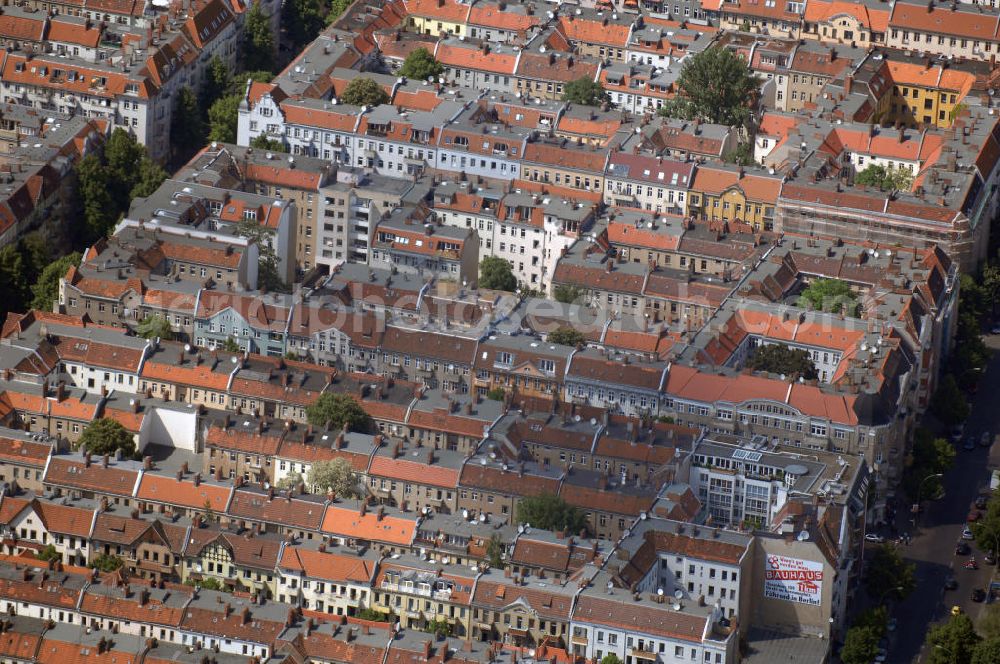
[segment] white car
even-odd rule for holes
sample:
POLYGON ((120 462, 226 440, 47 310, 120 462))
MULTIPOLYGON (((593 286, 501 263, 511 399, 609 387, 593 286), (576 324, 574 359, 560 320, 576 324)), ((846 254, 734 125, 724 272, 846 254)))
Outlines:
POLYGON ((878 534, 872 533, 867 533, 864 539, 869 542, 882 544, 884 542, 884 538, 878 534))
POLYGON ((886 628, 889 632, 895 631, 897 627, 897 621, 895 618, 891 618, 887 623, 886 628))
POLYGON ((967 540, 974 540, 974 535, 970 528, 964 527, 962 534, 962 539, 967 540))

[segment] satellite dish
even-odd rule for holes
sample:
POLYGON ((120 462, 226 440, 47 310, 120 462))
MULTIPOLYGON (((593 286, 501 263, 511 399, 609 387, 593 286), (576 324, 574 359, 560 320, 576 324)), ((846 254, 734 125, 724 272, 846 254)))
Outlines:
POLYGON ((523 534, 524 532, 524 527, 523 525, 519 525, 518 528, 518 532, 519 534, 523 534))
POLYGON ((185 344, 184 346, 184 350, 187 354, 188 353, 191 351, 191 347, 190 344, 185 344))
POLYGON ((658 588, 657 591, 657 596, 661 597, 664 596, 664 592, 663 588, 658 588))
POLYGON ((485 523, 486 521, 486 514, 484 513, 480 513, 479 517, 479 521, 482 523, 485 523))
POLYGON ((683 592, 679 589, 674 592, 674 597, 678 600, 682 599, 683 597, 683 592))
POLYGON ((462 515, 464 519, 468 520, 469 516, 469 512, 467 509, 463 509, 462 514, 462 515))
POLYGON ((597 420, 595 418, 591 418, 590 420, 590 424, 593 426, 595 426, 597 424, 597 420))
POLYGON ((800 542, 809 540, 810 536, 808 531, 804 530, 798 534, 797 539, 800 542))
POLYGON ((237 356, 234 355, 231 359, 231 361, 234 365, 235 364, 239 361, 237 356))

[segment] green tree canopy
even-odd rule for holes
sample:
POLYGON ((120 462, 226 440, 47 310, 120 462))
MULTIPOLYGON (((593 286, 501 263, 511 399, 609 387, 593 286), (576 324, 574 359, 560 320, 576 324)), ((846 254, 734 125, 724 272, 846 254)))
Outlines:
POLYGON ((242 99, 240 94, 230 94, 219 98, 212 104, 208 111, 209 131, 209 140, 226 143, 235 143, 237 139, 239 106, 242 99))
POLYGON ((51 560, 61 560, 61 555, 57 550, 53 544, 48 544, 47 546, 37 553, 36 558, 42 561, 47 562, 51 560))
POLYGON ((351 81, 344 90, 340 97, 340 102, 351 105, 372 107, 388 103, 390 98, 387 92, 373 79, 365 77, 358 77, 351 81))
POLYGON ((307 407, 307 418, 310 424, 317 426, 329 426, 334 429, 348 428, 349 430, 358 431, 366 429, 370 422, 370 417, 350 394, 344 393, 324 392, 315 402, 307 407))
POLYGON ((95 455, 114 455, 119 449, 123 457, 128 458, 134 456, 136 449, 133 435, 128 431, 118 421, 104 417, 95 420, 87 425, 80 437, 79 443, 81 447, 95 455))
POLYGON ((488 561, 491 567, 495 569, 502 569, 505 567, 506 547, 502 539, 499 534, 494 533, 488 542, 486 552, 488 561))
POLYGON ((262 225, 258 219, 244 219, 237 223, 236 234, 249 240, 258 247, 258 287, 271 291, 284 292, 288 288, 279 274, 279 260, 273 243, 274 231, 262 225))
POLYGON ((728 126, 740 126, 749 127, 752 107, 759 93, 760 81, 750 70, 745 61, 727 48, 716 46, 707 49, 685 60, 677 81, 678 95, 664 104, 660 112, 666 116, 689 120, 695 119, 728 126))
POLYGON ((612 653, 610 653, 605 655, 600 661, 600 664, 621 664, 621 661, 618 656, 612 653))
POLYGON ((736 147, 723 155, 723 160, 727 162, 743 166, 748 166, 754 163, 753 147, 751 143, 744 141, 740 141, 736 147))
POLYGON ((869 560, 865 583, 869 596, 880 602, 892 598, 900 600, 911 594, 915 587, 915 565, 905 562, 896 548, 890 545, 886 544, 877 547, 869 560))
POLYGON ((994 637, 982 640, 976 646, 973 652, 971 660, 971 664, 1000 664, 1000 637, 994 637))
POLYGON ((486 397, 491 400, 498 401, 503 401, 505 397, 506 393, 503 389, 499 387, 494 387, 487 391, 486 397))
POLYGON ((915 501, 933 498, 939 495, 943 489, 940 478, 935 476, 944 473, 952 467, 956 454, 955 449, 948 441, 936 437, 927 429, 922 427, 915 430, 909 463, 904 473, 903 484, 906 494, 915 501))
POLYGON ((327 14, 325 18, 328 25, 333 23, 336 19, 340 17, 353 2, 353 0, 332 0, 327 14))
POLYGON ((587 529, 586 517, 575 507, 570 505, 557 495, 549 493, 544 493, 536 496, 523 497, 517 504, 517 519, 519 524, 529 524, 533 527, 546 530, 563 531, 570 533, 577 533, 587 529))
POLYGON ((513 273, 511 264, 506 260, 498 256, 487 256, 481 260, 479 267, 480 276, 478 284, 480 288, 508 291, 514 291, 517 287, 517 280, 513 273))
POLYGON ((954 425, 964 421, 970 415, 970 407, 953 374, 949 373, 943 376, 937 388, 931 401, 931 411, 944 423, 948 425, 954 425))
POLYGON ((562 101, 588 106, 599 106, 610 98, 600 82, 595 81, 588 77, 581 77, 565 84, 563 90, 562 101))
POLYGON ((585 336, 579 331, 567 326, 562 326, 547 335, 546 340, 551 343, 574 347, 585 342, 586 340, 585 336))
POLYGON ((843 664, 872 664, 879 651, 878 643, 880 638, 876 630, 869 626, 854 626, 847 631, 844 643, 840 653, 840 659, 843 664))
POLYGON ((189 156, 197 149, 205 145, 207 133, 203 118, 203 111, 200 105, 198 97, 190 87, 186 86, 179 91, 171 119, 171 144, 177 154, 183 156, 189 156))
POLYGON ((16 245, 11 244, 0 249, 0 292, 4 292, 4 297, 0 301, 0 307, 3 311, 4 316, 11 311, 19 311, 23 309, 29 287, 25 277, 25 262, 22 254, 18 250, 16 245))
POLYGON ((255 2, 247 13, 244 24, 244 55, 243 62, 246 70, 271 70, 275 62, 275 44, 269 18, 262 11, 260 2, 255 2))
POLYGON ((260 134, 250 140, 250 147, 274 153, 287 153, 288 149, 280 139, 274 139, 265 134, 260 134))
POLYGON ((47 265, 31 287, 32 298, 31 307, 38 310, 51 311, 58 296, 58 292, 60 279, 64 277, 71 266, 78 265, 81 257, 77 251, 57 259, 47 265))
POLYGON ((103 572, 112 572, 119 569, 123 566, 123 561, 116 556, 101 553, 91 561, 90 566, 91 568, 95 568, 103 572))
POLYGON ((147 316, 137 325, 136 330, 137 334, 142 337, 148 339, 154 339, 158 338, 165 341, 173 340, 173 332, 170 324, 164 316, 157 314, 151 316, 147 316))
POLYGON ((322 493, 331 491, 339 497, 352 498, 359 497, 363 495, 360 489, 360 480, 358 475, 347 460, 343 458, 336 458, 329 461, 318 461, 310 467, 307 484, 319 488, 322 493))
POLYGON ((302 474, 297 471, 291 471, 275 484, 276 488, 286 490, 296 488, 301 484, 305 484, 306 481, 302 474))
POLYGON ((927 661, 931 664, 971 664, 973 654, 980 640, 979 636, 975 631, 971 620, 967 614, 963 613, 952 617, 946 622, 932 627, 927 634, 926 640, 928 657, 927 661))
POLYGON ((863 170, 857 173, 854 180, 856 185, 863 185, 889 191, 908 191, 913 181, 913 174, 908 170, 898 167, 886 167, 876 164, 871 164, 863 170))
POLYGON ((553 289, 553 296, 556 301, 567 304, 571 304, 576 302, 583 297, 584 293, 583 290, 575 286, 562 284, 557 286, 553 289))
POLYGON ((419 47, 411 52, 406 58, 399 72, 400 75, 412 80, 426 80, 439 77, 443 73, 444 68, 425 47, 419 47))
POLYGON ((86 156, 77 163, 76 170, 78 178, 78 192, 82 202, 85 230, 83 234, 86 241, 90 242, 109 234, 117 219, 116 206, 109 188, 109 176, 99 157, 93 153, 86 156))
POLYGON ((323 3, 319 0, 285 0, 282 9, 281 22, 287 36, 292 43, 293 50, 298 51, 315 39, 326 25, 323 13, 323 3))
POLYGON ((857 316, 857 296, 851 288, 850 284, 843 280, 826 278, 817 278, 812 280, 800 295, 799 306, 807 306, 817 311, 839 312, 846 307, 847 315, 857 316))
POLYGON ((242 350, 238 342, 231 336, 226 338, 222 345, 222 349, 227 352, 234 353, 238 353, 242 350))
POLYGON ((792 349, 783 344, 776 343, 759 345, 753 351, 747 361, 747 367, 757 371, 765 371, 776 374, 783 374, 789 377, 794 376, 799 376, 808 380, 818 378, 818 372, 807 350, 799 349, 792 349))
MULTIPOLYGON (((995 550, 1000 542, 1000 497, 995 492, 987 502, 987 506, 982 518, 971 527, 977 544, 982 549, 986 551, 995 550)), ((1000 637, 1000 632, 996 635, 1000 637)))

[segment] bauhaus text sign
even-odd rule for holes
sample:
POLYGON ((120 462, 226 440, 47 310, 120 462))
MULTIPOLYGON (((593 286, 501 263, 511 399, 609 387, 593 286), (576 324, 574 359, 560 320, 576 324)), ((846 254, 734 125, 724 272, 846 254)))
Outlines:
POLYGON ((764 594, 766 598, 815 605, 820 605, 823 574, 823 565, 820 563, 777 555, 769 555, 765 562, 764 594))

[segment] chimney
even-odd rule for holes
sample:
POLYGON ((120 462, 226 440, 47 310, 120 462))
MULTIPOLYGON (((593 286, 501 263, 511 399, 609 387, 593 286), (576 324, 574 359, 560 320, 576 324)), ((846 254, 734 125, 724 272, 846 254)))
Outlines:
POLYGON ((250 622, 250 611, 248 607, 244 607, 241 614, 241 624, 245 625, 250 622))
POLYGON ((103 457, 102 464, 104 468, 108 468, 110 459, 110 455, 106 453, 103 457))
POLYGON ((232 607, 230 603, 228 602, 227 601, 224 607, 224 617, 227 618, 231 615, 232 611, 232 607))
POLYGON ((200 485, 201 477, 201 473, 197 473, 194 475, 193 482, 194 486, 196 487, 200 485))
POLYGON ((153 465, 152 461, 152 457, 147 455, 143 459, 143 468, 147 471, 152 470, 153 465))
POLYGON ((139 600, 139 605, 144 606, 148 603, 150 595, 148 589, 144 588, 140 591, 139 600))

